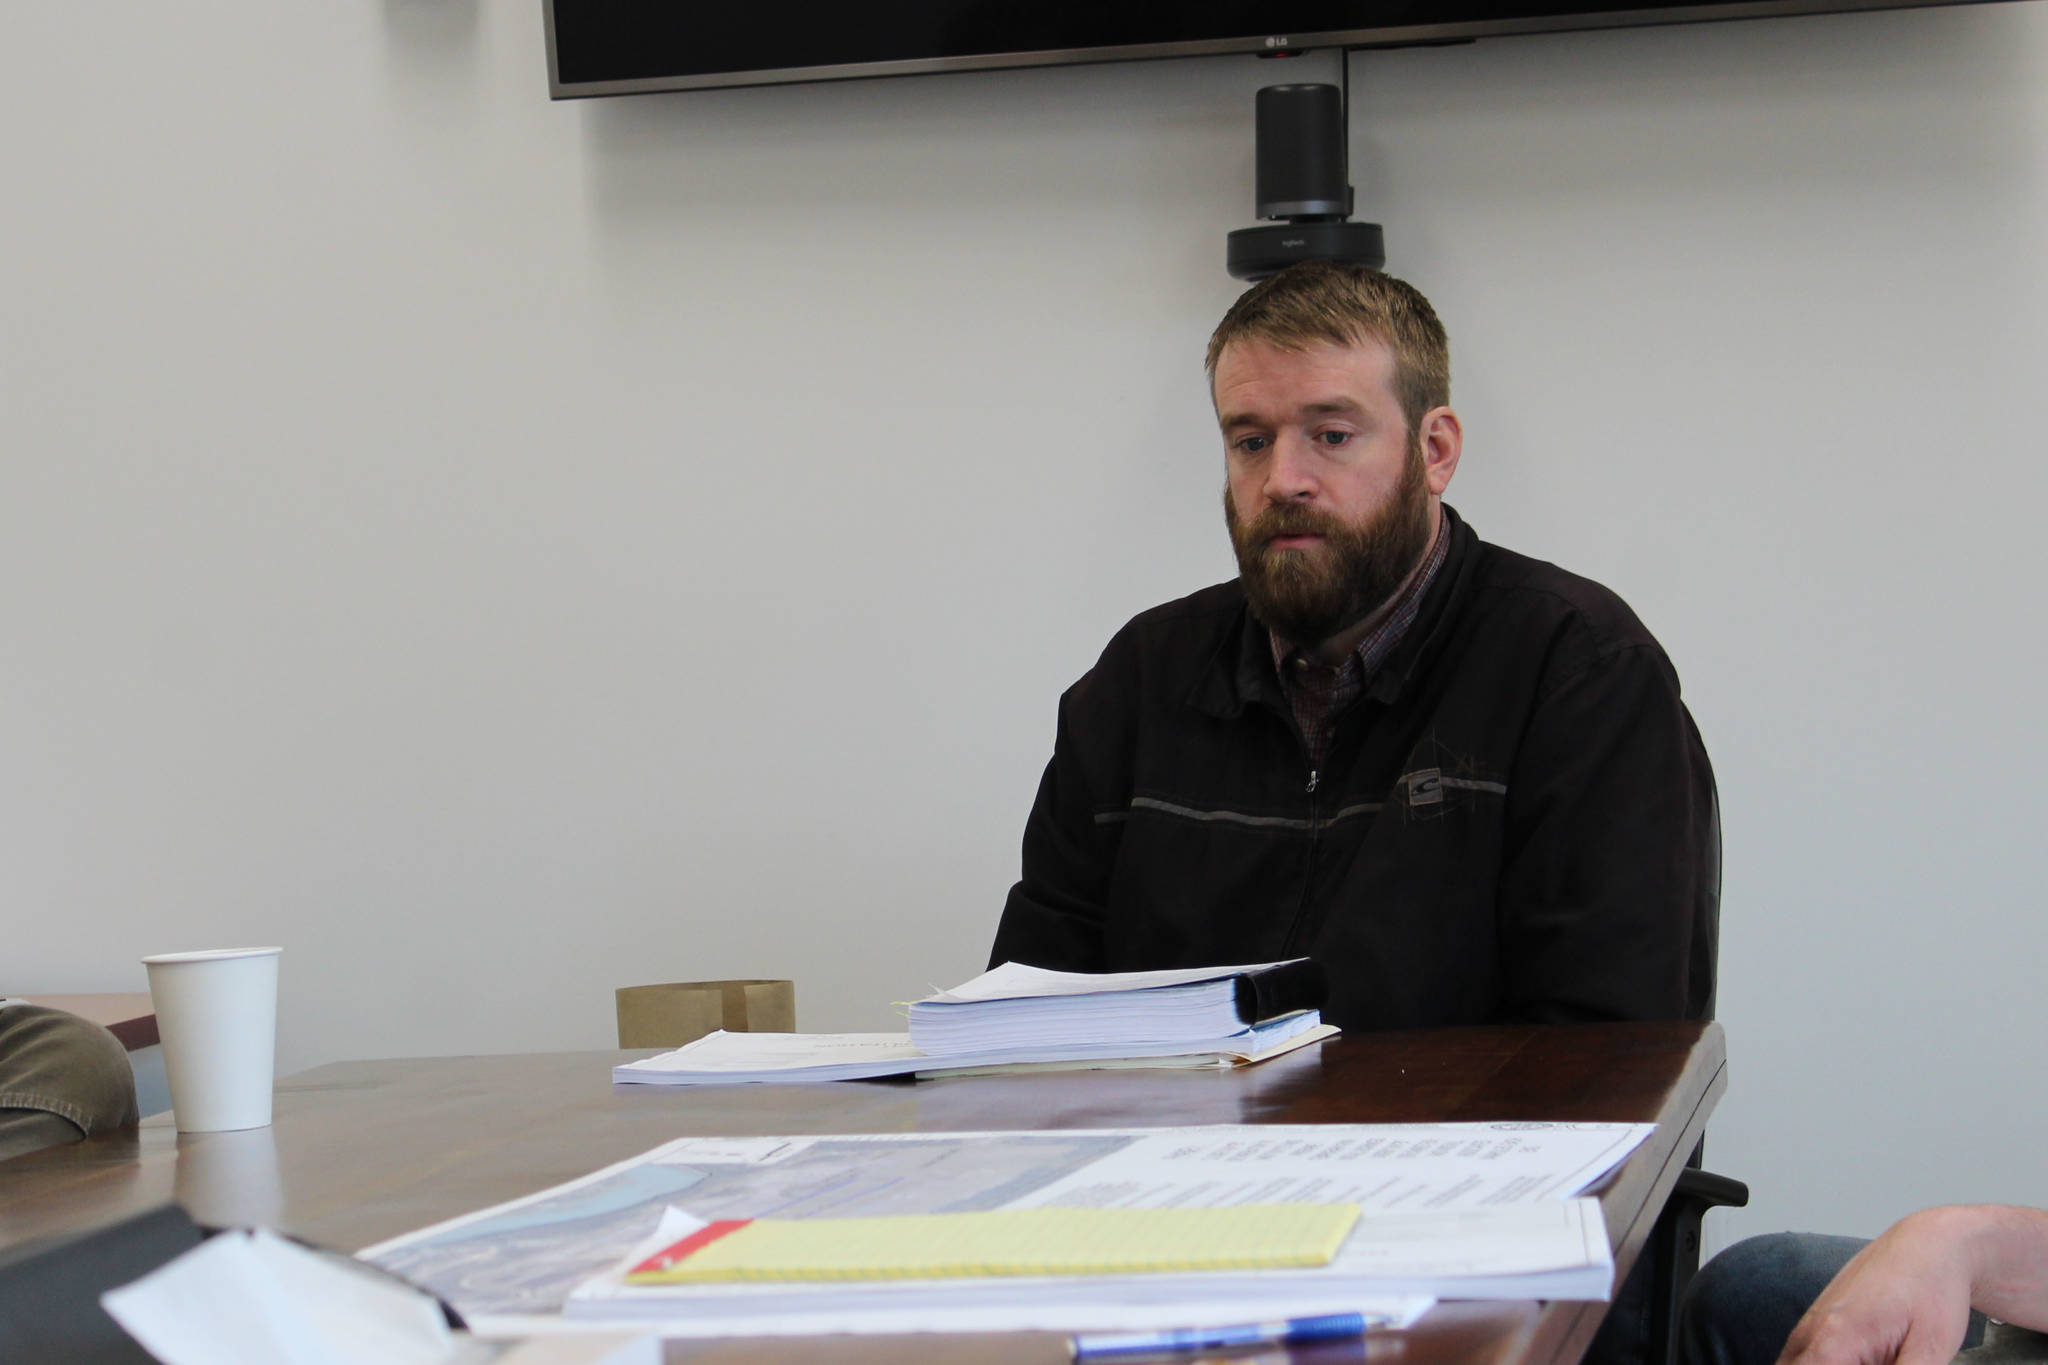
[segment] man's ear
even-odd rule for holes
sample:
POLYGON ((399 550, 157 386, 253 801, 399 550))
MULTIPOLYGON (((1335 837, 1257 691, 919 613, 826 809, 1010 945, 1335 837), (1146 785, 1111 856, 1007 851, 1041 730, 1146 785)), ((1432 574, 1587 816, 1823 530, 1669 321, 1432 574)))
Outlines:
POLYGON ((1462 424, 1456 413, 1449 406, 1439 406, 1425 413, 1418 428, 1428 490, 1432 495, 1440 497, 1449 485, 1458 465, 1462 447, 1462 424))

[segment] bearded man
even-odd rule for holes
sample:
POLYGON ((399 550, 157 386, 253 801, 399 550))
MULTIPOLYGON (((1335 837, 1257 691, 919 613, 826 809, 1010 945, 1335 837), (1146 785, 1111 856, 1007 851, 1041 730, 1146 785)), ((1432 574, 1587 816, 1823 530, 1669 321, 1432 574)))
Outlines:
POLYGON ((1713 1002, 1719 850, 1715 791, 1709 763, 1665 652, 1624 603, 1601 585, 1484 542, 1441 500, 1459 464, 1463 429, 1449 402, 1446 335, 1429 303, 1413 288, 1378 272, 1317 262, 1297 265, 1247 291, 1215 330, 1207 360, 1226 458, 1225 512, 1241 575, 1135 617, 1061 700, 1056 745, 1024 834, 1022 874, 1004 908, 991 958, 1092 973, 1315 957, 1331 980, 1325 1019, 1350 1030, 1498 1023, 1706 1017, 1713 1002))

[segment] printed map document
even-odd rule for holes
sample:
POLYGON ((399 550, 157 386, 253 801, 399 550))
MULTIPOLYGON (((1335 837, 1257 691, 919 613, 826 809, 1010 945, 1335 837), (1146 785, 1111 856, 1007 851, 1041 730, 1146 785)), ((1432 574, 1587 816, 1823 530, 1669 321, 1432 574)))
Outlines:
POLYGON ((1612 1264, 1596 1203, 1572 1198, 1617 1166, 1653 1130, 1651 1125, 1500 1122, 1432 1125, 1226 1125, 1186 1128, 680 1139, 576 1181, 371 1247, 360 1254, 451 1301, 482 1332, 544 1331, 562 1315, 633 1318, 671 1336, 1209 1326, 1260 1318, 1370 1309, 1400 1323, 1420 1314, 1432 1297, 1606 1297, 1612 1264), (1020 1277, 865 1286, 848 1296, 820 1302, 806 1286, 744 1284, 638 1289, 615 1282, 629 1255, 649 1256, 671 1207, 696 1220, 869 1216, 993 1209, 1218 1207, 1292 1201, 1358 1204, 1363 1216, 1328 1267, 1096 1277, 1020 1277), (1517 1231, 1472 1220, 1517 1211, 1530 1220, 1517 1231))

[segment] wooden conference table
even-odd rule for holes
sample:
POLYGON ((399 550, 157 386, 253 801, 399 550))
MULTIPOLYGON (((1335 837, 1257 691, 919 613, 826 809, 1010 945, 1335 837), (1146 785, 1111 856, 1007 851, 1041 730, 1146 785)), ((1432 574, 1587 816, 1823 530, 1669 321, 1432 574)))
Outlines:
MULTIPOLYGON (((180 1138, 161 1115, 140 1127, 0 1163, 0 1249, 35 1236, 98 1225, 176 1198, 203 1224, 264 1223, 348 1250, 582 1175, 678 1136, 1068 1128, 1199 1124, 1517 1120, 1655 1121, 1659 1129, 1598 1191, 1620 1272, 1632 1266, 1726 1082, 1723 1032, 1711 1022, 1452 1029, 1345 1037, 1251 1068, 1226 1072, 1087 1072, 901 1083, 684 1088, 610 1085, 609 1066, 637 1053, 574 1053, 333 1063, 279 1082, 272 1128, 180 1138)), ((1581 1356, 1605 1309, 1597 1303, 1442 1304, 1411 1331, 1293 1352, 1295 1362, 1399 1361, 1401 1365, 1567 1365, 1581 1356)), ((985 1336, 669 1342, 667 1359, 708 1362, 917 1361, 1053 1365, 1066 1359, 1064 1337, 1040 1333, 985 1336)))

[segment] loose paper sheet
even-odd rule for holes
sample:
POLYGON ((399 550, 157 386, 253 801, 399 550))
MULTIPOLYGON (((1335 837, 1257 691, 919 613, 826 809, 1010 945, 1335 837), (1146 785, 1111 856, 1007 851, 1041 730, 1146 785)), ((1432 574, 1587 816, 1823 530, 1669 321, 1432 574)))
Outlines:
POLYGON ((298 1246, 262 1229, 221 1233, 132 1282, 101 1296, 108 1314, 166 1365, 210 1365, 223 1361, 266 1361, 284 1365, 440 1365, 454 1349, 440 1308, 431 1299, 353 1265, 298 1246))
POLYGON ((1216 1065, 1277 1055, 1298 1038, 1297 1046, 1334 1036, 1337 1030, 1321 1023, 1315 1011, 1298 1011, 1241 1030, 1224 1039, 1136 1044, 1120 1039, 1090 1044, 1008 1046, 935 1054, 919 1050, 906 1034, 802 1034, 713 1032, 678 1049, 613 1067, 614 1082, 664 1084, 813 1083, 1020 1066, 1081 1069, 1098 1062, 1137 1065, 1160 1058, 1167 1065, 1216 1065))

